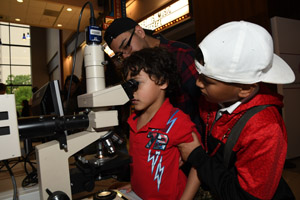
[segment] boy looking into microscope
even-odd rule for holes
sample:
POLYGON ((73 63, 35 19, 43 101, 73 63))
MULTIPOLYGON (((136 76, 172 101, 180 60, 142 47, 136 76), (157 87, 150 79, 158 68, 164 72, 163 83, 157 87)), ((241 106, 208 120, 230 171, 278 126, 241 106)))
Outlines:
POLYGON ((192 133, 197 133, 196 125, 192 123, 188 115, 184 113, 179 109, 172 106, 172 96, 177 89, 178 75, 174 67, 176 63, 172 55, 164 48, 157 47, 153 48, 146 48, 140 51, 134 53, 124 61, 124 70, 126 79, 135 79, 139 84, 138 88, 134 93, 132 103, 135 107, 135 112, 129 117, 128 122, 130 126, 129 147, 129 153, 132 157, 131 170, 131 184, 120 189, 127 189, 128 192, 132 190, 143 199, 192 199, 198 188, 200 183, 196 175, 196 171, 192 168, 187 179, 184 173, 180 168, 180 154, 178 147, 181 143, 192 141, 192 133))

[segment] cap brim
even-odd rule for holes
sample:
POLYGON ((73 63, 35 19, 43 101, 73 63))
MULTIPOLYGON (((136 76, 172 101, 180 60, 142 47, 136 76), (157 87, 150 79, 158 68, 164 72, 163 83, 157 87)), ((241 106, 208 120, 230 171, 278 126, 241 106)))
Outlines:
POLYGON ((268 72, 266 74, 262 81, 263 82, 277 84, 287 84, 291 83, 295 81, 295 75, 294 73, 288 64, 281 58, 275 54, 274 54, 273 58, 273 62, 272 66, 268 72))
MULTIPOLYGON (((281 58, 275 54, 273 56, 273 61, 272 66, 265 74, 260 81, 262 82, 276 84, 287 84, 291 83, 295 81, 295 75, 294 73, 288 64, 281 58)), ((195 62, 196 69, 200 75, 202 73, 205 71, 204 65, 203 67, 196 59, 195 62)), ((221 79, 212 75, 204 73, 205 75, 214 79, 219 80, 225 82, 230 82, 229 80, 221 79)), ((251 84, 241 81, 233 81, 232 79, 232 82, 238 83, 251 84)))

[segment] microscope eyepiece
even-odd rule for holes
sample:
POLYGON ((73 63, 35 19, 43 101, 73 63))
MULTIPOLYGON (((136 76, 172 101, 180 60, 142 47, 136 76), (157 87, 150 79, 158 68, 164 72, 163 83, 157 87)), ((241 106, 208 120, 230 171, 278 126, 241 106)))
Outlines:
POLYGON ((137 91, 139 83, 139 82, 134 79, 131 79, 127 81, 127 82, 129 86, 134 92, 137 91))
POLYGON ((131 79, 127 81, 122 84, 122 86, 126 93, 129 98, 129 99, 133 99, 133 94, 136 90, 137 91, 139 83, 139 82, 133 79, 131 79))

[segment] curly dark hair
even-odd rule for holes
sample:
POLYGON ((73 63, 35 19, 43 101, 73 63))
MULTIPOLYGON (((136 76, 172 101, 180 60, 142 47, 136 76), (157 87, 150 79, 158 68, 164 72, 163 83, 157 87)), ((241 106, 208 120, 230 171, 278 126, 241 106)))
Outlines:
POLYGON ((180 81, 180 77, 177 71, 177 66, 176 61, 174 57, 166 48, 158 47, 152 48, 145 48, 139 51, 132 53, 129 57, 125 59, 123 63, 124 77, 127 77, 130 72, 130 77, 134 77, 138 75, 142 69, 143 71, 149 75, 149 78, 154 81, 158 85, 162 85, 166 83, 168 84, 166 91, 166 97, 168 97, 172 100, 170 97, 174 96, 178 92, 180 81))

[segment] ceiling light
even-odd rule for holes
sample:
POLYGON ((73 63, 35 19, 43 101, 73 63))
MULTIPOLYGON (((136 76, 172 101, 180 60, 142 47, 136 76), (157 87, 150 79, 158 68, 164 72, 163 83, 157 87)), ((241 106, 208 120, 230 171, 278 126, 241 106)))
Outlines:
POLYGON ((58 27, 62 27, 62 24, 57 24, 58 27))
POLYGON ((22 21, 18 18, 16 18, 15 21, 22 21))
POLYGON ((70 11, 68 12, 72 11, 72 8, 67 8, 67 11, 70 11))
POLYGON ((22 3, 23 3, 23 0, 17 0, 17 2, 22 3))

